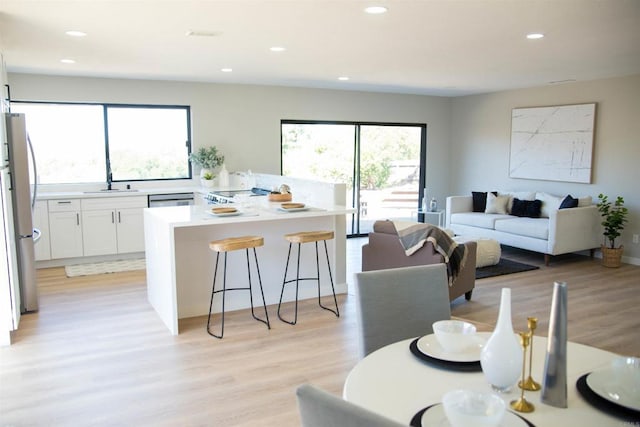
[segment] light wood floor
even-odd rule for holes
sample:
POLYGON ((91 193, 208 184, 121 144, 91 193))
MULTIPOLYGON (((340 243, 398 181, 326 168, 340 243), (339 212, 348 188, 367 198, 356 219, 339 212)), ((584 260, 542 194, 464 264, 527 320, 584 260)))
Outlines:
MULTIPOLYGON (((205 333, 206 316, 181 321, 179 337, 171 336, 146 301, 145 275, 142 271, 73 278, 66 278, 62 268, 39 270, 41 308, 38 313, 25 315, 11 347, 0 348, 0 426, 84 426, 88 425, 151 426, 299 426, 294 390, 300 383, 311 382, 339 396, 348 371, 357 363, 354 298, 348 294, 339 297, 341 317, 337 318, 311 301, 301 302, 298 325, 292 327, 277 320, 276 307, 268 307, 273 328, 269 331, 244 311, 228 314, 224 340, 214 339, 205 333)), ((513 324, 516 329, 525 329, 527 316, 539 317, 538 335, 546 335, 553 280, 567 281, 569 285, 569 339, 623 354, 640 356, 640 267, 627 265, 615 270, 601 267, 598 260, 572 255, 557 258, 546 268, 541 255, 516 250, 504 251, 510 258, 540 265, 538 270, 477 281, 472 301, 457 300, 452 307, 453 315, 492 326, 496 319, 501 287, 512 287, 513 324)), ((359 241, 349 241, 350 274, 359 270, 359 241)))

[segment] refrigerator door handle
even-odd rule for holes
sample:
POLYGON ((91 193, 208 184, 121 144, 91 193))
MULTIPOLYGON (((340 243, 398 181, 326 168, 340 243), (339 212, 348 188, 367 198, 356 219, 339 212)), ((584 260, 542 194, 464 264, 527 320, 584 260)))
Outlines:
POLYGON ((35 204, 37 195, 38 181, 38 177, 36 161, 35 155, 34 151, 33 146, 28 133, 27 134, 27 144, 29 148, 31 155, 30 157, 32 162, 34 174, 33 191, 31 203, 32 212, 35 208, 35 204))

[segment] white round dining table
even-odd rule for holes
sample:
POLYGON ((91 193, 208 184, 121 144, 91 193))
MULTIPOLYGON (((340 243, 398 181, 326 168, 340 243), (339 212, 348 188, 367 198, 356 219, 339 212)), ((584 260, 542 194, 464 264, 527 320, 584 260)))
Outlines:
MULTIPOLYGON (((344 399, 407 425, 418 412, 431 405, 439 403, 446 392, 456 389, 492 390, 481 371, 461 371, 439 366, 420 359, 410 351, 410 343, 415 339, 408 339, 384 347, 370 354, 358 362, 348 375, 343 390, 344 399)), ((536 406, 534 412, 518 414, 537 427, 558 426, 602 427, 611 426, 640 425, 623 421, 590 405, 580 394, 576 387, 577 379, 595 370, 607 368, 616 354, 581 344, 569 342, 567 346, 567 408, 559 408, 541 403, 541 392, 525 391, 525 398, 536 406)), ((535 336, 533 342, 532 378, 542 384, 547 338, 535 336)), ((516 386, 508 393, 500 394, 509 409, 509 402, 520 398, 520 389, 516 386)))

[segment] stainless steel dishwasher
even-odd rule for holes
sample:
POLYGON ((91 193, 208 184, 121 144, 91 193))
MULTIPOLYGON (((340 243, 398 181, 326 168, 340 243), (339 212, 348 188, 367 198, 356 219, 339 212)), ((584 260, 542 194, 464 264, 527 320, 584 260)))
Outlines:
POLYGON ((148 206, 152 207, 173 206, 194 205, 194 193, 169 193, 167 194, 150 194, 148 197, 148 206))

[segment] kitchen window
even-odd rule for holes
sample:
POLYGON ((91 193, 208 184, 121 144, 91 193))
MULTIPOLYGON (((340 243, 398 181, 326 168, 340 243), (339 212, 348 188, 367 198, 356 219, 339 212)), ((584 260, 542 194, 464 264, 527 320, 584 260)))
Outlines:
POLYGON ((183 179, 191 179, 191 170, 188 158, 190 150, 190 108, 186 106, 168 106, 20 102, 12 101, 10 111, 25 114, 28 132, 34 148, 38 165, 38 179, 40 184, 62 184, 108 182, 110 170, 112 182, 183 179))

